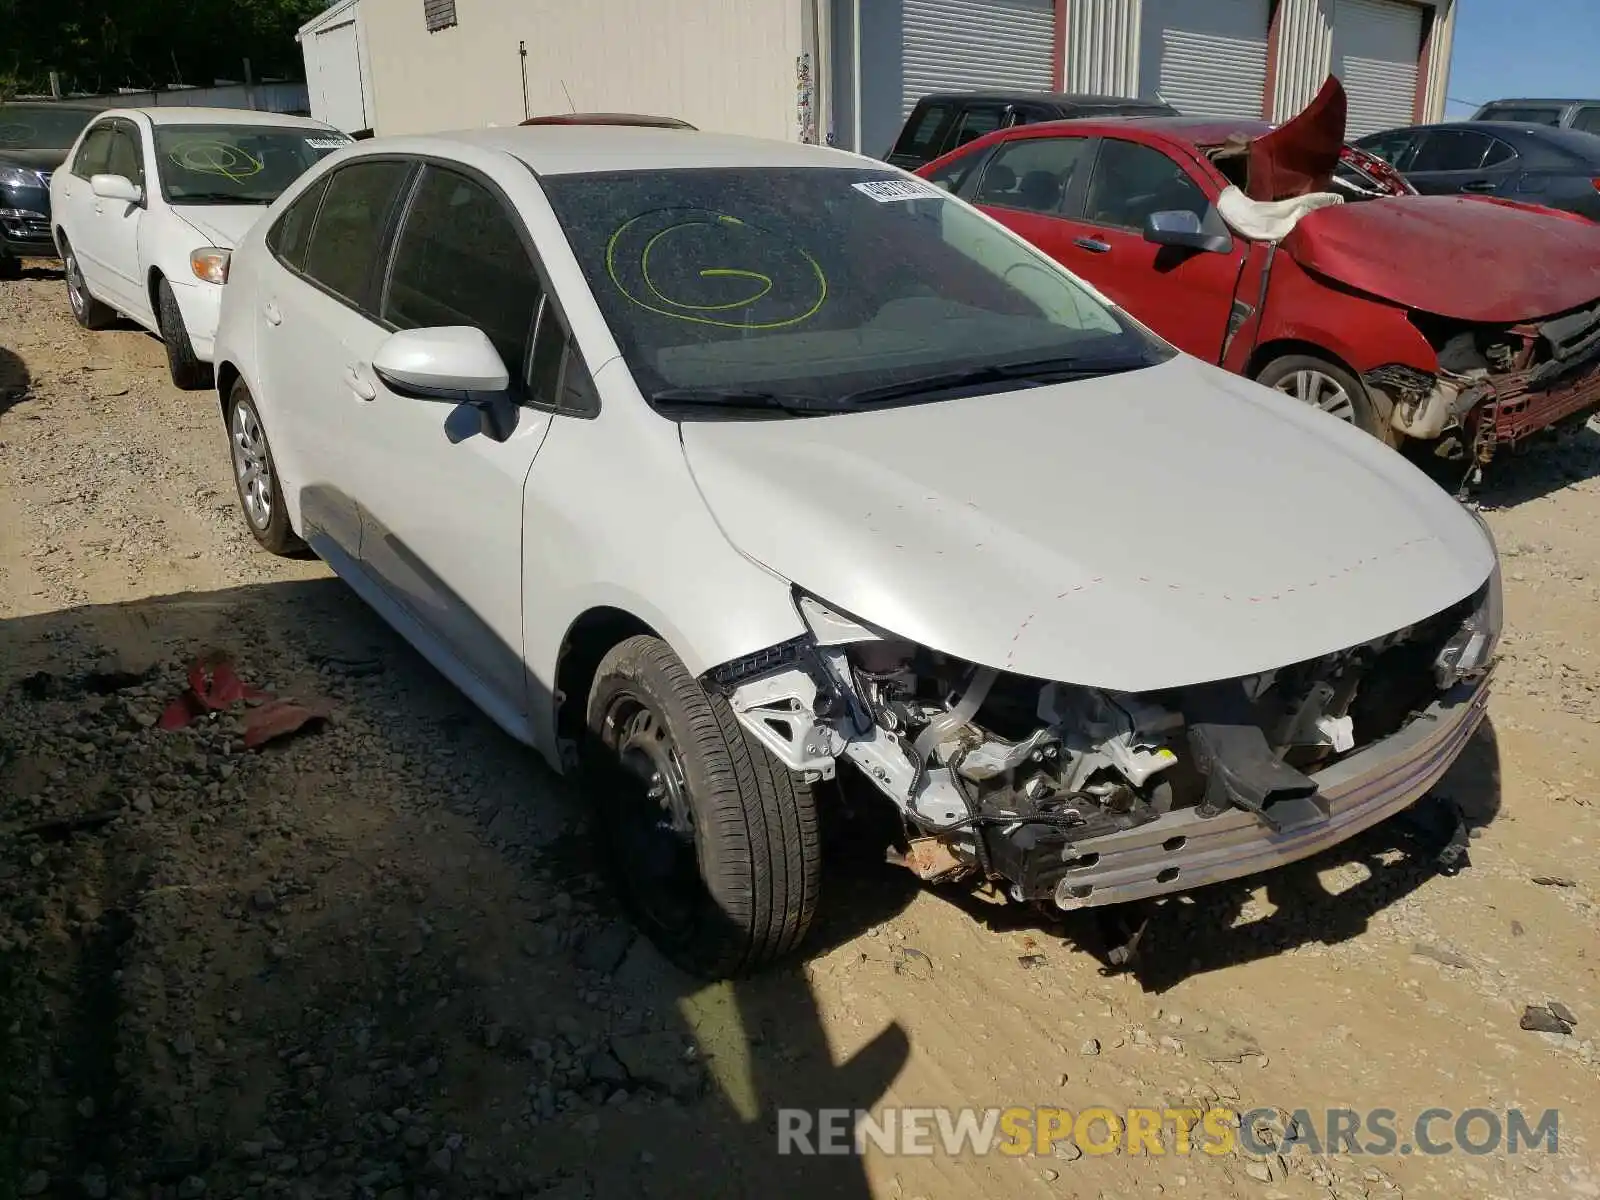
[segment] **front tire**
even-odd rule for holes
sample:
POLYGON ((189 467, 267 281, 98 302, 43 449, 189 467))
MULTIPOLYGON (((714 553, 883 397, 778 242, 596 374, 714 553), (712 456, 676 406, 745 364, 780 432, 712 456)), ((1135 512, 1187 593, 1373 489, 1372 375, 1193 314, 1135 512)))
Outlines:
POLYGON ((70 309, 76 321, 85 329, 97 331, 107 328, 116 318, 115 311, 95 299, 89 291, 73 248, 62 235, 62 251, 64 272, 70 309))
POLYGON ((637 635, 615 646, 600 663, 589 695, 583 767, 595 803, 601 840, 621 894, 636 922, 669 959, 694 974, 718 979, 748 973, 796 950, 813 917, 820 884, 821 846, 813 789, 746 736, 724 698, 707 693, 663 640, 637 635))
POLYGON ((157 318, 159 330, 166 349, 170 374, 175 386, 183 390, 199 390, 209 388, 213 382, 213 373, 210 364, 201 362, 196 356, 174 293, 169 282, 163 278, 157 284, 157 318))
POLYGON ((285 556, 295 554, 303 546, 290 525, 282 494, 281 482, 266 434, 252 396, 242 379, 235 382, 229 396, 227 418, 231 460, 242 513, 253 536, 270 553, 285 556))
POLYGON ((1344 367, 1326 359, 1312 355, 1292 354, 1272 360, 1255 376, 1258 382, 1349 423, 1391 446, 1399 445, 1400 435, 1384 420, 1363 383, 1344 367))

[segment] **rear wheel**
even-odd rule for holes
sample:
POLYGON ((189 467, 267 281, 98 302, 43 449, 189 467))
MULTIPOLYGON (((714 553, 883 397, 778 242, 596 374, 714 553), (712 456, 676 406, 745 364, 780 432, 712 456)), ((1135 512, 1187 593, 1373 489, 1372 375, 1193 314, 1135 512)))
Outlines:
POLYGON ((596 807, 600 836, 622 897, 637 923, 668 957, 687 970, 710 978, 745 974, 796 949, 809 927, 819 891, 821 852, 815 799, 811 788, 745 735, 724 698, 708 694, 661 639, 638 635, 614 647, 601 662, 588 698, 584 774, 596 807))
POLYGON ((63 264, 69 305, 74 317, 80 325, 89 330, 101 330, 110 325, 116 317, 115 311, 98 301, 90 294, 73 247, 63 239, 63 264))
POLYGON ((1360 380, 1342 366, 1320 357, 1296 354, 1273 359, 1257 375, 1257 381, 1302 402, 1347 422, 1390 445, 1398 445, 1399 437, 1381 417, 1370 395, 1360 380))
POLYGON ((298 551, 302 544, 291 528, 281 494, 281 487, 271 449, 252 397, 242 379, 233 384, 228 403, 228 427, 231 457, 241 509, 252 534, 263 547, 274 554, 288 555, 298 551))
POLYGON ((176 386, 184 390, 198 390, 209 388, 213 383, 212 366, 197 359, 182 314, 169 282, 163 278, 157 284, 157 318, 159 328, 166 350, 171 378, 176 386))

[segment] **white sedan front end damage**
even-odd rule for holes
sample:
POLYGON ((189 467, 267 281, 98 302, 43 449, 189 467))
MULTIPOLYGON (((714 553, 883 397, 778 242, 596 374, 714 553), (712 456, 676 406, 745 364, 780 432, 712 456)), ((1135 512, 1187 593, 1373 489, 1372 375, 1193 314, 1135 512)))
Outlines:
POLYGON ((1336 844, 1415 802, 1433 785, 1459 754, 1485 715, 1488 673, 1501 625, 1499 569, 1474 595, 1412 626, 1346 650, 1243 678, 1131 694, 1031 678, 945 656, 852 618, 799 591, 795 598, 810 634, 708 673, 707 685, 724 692, 743 726, 792 771, 830 779, 841 761, 855 768, 901 810, 911 848, 903 862, 928 880, 969 876, 997 883, 1014 900, 1074 909, 1159 896, 1280 866, 1336 844))

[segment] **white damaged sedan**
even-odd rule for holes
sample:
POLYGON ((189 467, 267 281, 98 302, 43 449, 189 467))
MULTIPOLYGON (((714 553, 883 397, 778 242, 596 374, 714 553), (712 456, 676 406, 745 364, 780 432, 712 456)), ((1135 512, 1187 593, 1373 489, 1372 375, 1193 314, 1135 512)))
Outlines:
POLYGON ((821 885, 818 811, 845 775, 899 812, 902 860, 926 879, 990 880, 1016 901, 1077 908, 1161 895, 1266 869, 1322 850, 1412 804, 1440 779, 1480 723, 1501 619, 1498 562, 1485 526, 1398 455, 1339 421, 1177 352, 1046 257, 960 200, 884 165, 832 150, 674 131, 590 126, 509 129, 369 142, 336 153, 291 187, 234 252, 217 344, 218 387, 245 519, 262 545, 282 553, 303 540, 495 721, 563 771, 581 769, 625 896, 644 929, 683 966, 712 975, 749 971, 801 943, 821 885))

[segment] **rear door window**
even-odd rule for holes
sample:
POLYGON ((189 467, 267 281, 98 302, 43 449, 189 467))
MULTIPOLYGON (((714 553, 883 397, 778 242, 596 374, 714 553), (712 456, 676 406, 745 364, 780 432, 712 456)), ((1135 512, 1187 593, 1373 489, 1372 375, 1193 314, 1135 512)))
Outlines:
POLYGON ((1492 138, 1474 131, 1456 130, 1432 130, 1423 135, 1409 170, 1420 173, 1476 170, 1483 165, 1491 146, 1492 138))
POLYGON ((481 329, 494 344, 516 385, 525 378, 529 349, 541 293, 539 278, 516 224, 503 201, 480 182, 450 170, 428 166, 398 235, 382 315, 399 329, 467 325, 481 329))
POLYGON ((895 156, 905 156, 925 162, 938 156, 955 114, 953 103, 922 103, 914 110, 892 152, 895 156))
POLYGON ((383 241, 402 187, 412 170, 411 163, 395 160, 357 161, 332 173, 306 249, 303 270, 307 276, 354 307, 370 313, 375 309, 374 290, 383 241))
POLYGON ((984 135, 1000 129, 1006 118, 1006 110, 1000 106, 974 106, 968 108, 963 112, 953 139, 946 149, 951 150, 959 148, 984 135))
POLYGON ((1092 139, 1083 137, 1033 137, 1004 142, 991 160, 973 198, 974 202, 1047 215, 1060 215, 1077 173, 1086 170, 1092 139))

